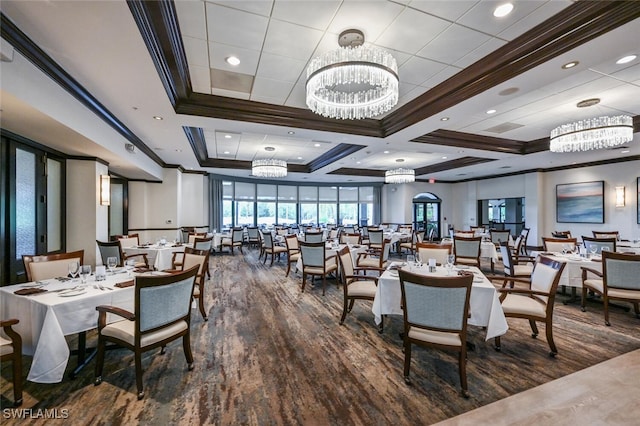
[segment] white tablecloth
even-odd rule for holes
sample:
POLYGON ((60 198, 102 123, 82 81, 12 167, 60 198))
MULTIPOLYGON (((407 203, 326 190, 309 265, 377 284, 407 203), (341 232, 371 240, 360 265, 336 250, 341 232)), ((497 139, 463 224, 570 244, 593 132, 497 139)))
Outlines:
POLYGON ((160 271, 172 268, 172 260, 174 252, 184 252, 185 247, 191 247, 191 244, 185 244, 175 247, 171 244, 164 245, 166 246, 154 245, 146 247, 131 247, 126 249, 126 255, 146 253, 149 265, 154 267, 156 270, 160 271))
MULTIPOLYGON (((555 253, 552 255, 545 254, 544 256, 566 264, 559 281, 559 286, 582 288, 582 272, 581 267, 583 266, 602 272, 602 263, 600 257, 595 258, 598 261, 594 261, 587 258, 580 258, 574 255, 565 255, 561 253, 555 253)), ((544 252, 541 252, 532 251, 532 256, 536 256, 544 252)), ((596 278, 592 273, 589 278, 596 278)))
POLYGON ((623 242, 617 242, 616 249, 617 252, 632 252, 636 254, 640 254, 640 242, 621 241, 623 242))
MULTIPOLYGON (((356 266, 356 262, 359 254, 366 252, 367 247, 363 245, 358 245, 358 247, 351 246, 350 251, 354 267, 356 266)), ((328 256, 336 254, 346 246, 346 244, 340 244, 337 248, 333 248, 329 246, 326 246, 326 256, 328 256)), ((302 271, 302 260, 301 255, 296 263, 296 271, 302 271)), ((337 263, 339 261, 336 259, 337 263)))
MULTIPOLYGON (((476 277, 481 277, 482 281, 474 277, 470 299, 470 317, 467 324, 486 327, 486 340, 505 334, 508 329, 508 325, 498 297, 498 293, 492 283, 475 267, 469 267, 470 271, 474 272, 476 277)), ((400 281, 396 271, 386 270, 379 279, 375 297, 372 308, 376 323, 380 324, 382 320, 382 315, 404 315, 401 306, 401 290, 400 281)), ((446 276, 446 268, 438 266, 434 275, 446 276)), ((417 268, 413 267, 412 271, 428 274, 428 266, 417 268)))
MULTIPOLYGON (((482 241, 480 249, 480 257, 493 260, 495 263, 499 260, 498 256, 498 252, 495 246, 492 242, 488 241, 482 241)), ((451 245, 453 243, 451 239, 446 238, 442 240, 442 244, 447 244, 451 245)))
MULTIPOLYGON (((49 292, 28 296, 15 295, 14 291, 23 288, 29 284, 0 287, 2 312, 3 318, 17 318, 20 322, 13 328, 21 335, 23 342, 23 354, 33 356, 27 380, 39 383, 56 383, 62 381, 69 358, 70 352, 65 336, 97 328, 98 313, 94 308, 99 305, 113 305, 130 311, 134 310, 134 286, 121 289, 113 286, 114 284, 132 279, 125 272, 108 276, 101 284, 113 288, 113 290, 101 290, 94 287, 95 281, 93 276, 89 277, 87 284, 80 284, 80 280, 61 282, 55 279, 45 280, 48 284, 43 287, 49 292), (86 286, 86 293, 71 297, 64 297, 52 290, 71 288, 78 285, 86 286)), ((120 318, 110 315, 107 320, 111 322, 120 318)))

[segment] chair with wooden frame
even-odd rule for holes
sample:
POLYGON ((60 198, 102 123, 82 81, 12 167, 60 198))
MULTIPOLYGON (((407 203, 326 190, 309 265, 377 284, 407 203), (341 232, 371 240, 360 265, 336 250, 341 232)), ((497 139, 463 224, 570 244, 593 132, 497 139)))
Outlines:
POLYGON ((419 232, 415 230, 414 229, 411 233, 411 238, 409 241, 401 242, 399 243, 398 250, 401 253, 403 249, 407 249, 411 254, 415 253, 417 244, 422 242, 422 239, 419 232))
POLYGON ((384 233, 383 229, 368 229, 369 243, 369 248, 373 250, 381 250, 384 238, 384 233))
POLYGON ((352 256, 348 247, 343 247, 337 254, 338 259, 340 266, 340 275, 343 286, 343 311, 339 323, 341 326, 343 324, 347 314, 352 310, 355 300, 374 300, 376 292, 378 278, 372 276, 359 274, 355 271, 376 270, 380 275, 384 269, 374 268, 354 268, 352 256))
POLYGON ((196 265, 186 271, 162 276, 138 276, 135 280, 134 313, 114 306, 97 306, 98 315, 98 343, 95 370, 95 385, 99 385, 102 381, 105 350, 107 341, 117 344, 134 352, 137 398, 141 400, 144 396, 142 377, 142 353, 158 347, 162 347, 162 354, 168 342, 182 338, 183 348, 189 371, 193 369, 193 358, 190 341, 190 310, 196 275, 200 267, 196 265), (107 314, 115 314, 125 319, 107 324, 107 314))
POLYGON ((404 331, 403 337, 404 343, 404 376, 405 382, 410 383, 411 348, 413 344, 440 349, 457 351, 459 355, 458 359, 460 379, 463 397, 469 397, 466 372, 467 350, 467 322, 469 315, 469 303, 473 277, 471 273, 459 276, 445 277, 428 276, 413 273, 400 268, 399 275, 401 286, 401 302, 403 307, 404 331))
POLYGON ((205 238, 207 237, 207 233, 205 232, 201 233, 195 232, 189 232, 187 242, 189 244, 194 244, 195 239, 198 238, 205 238))
POLYGON ((139 236, 138 232, 133 234, 125 235, 118 235, 116 236, 116 240, 120 242, 122 247, 122 249, 126 254, 126 249, 128 248, 135 247, 140 245, 139 236))
POLYGON ((458 265, 468 265, 480 267, 480 254, 482 237, 460 237, 456 235, 453 239, 453 253, 455 256, 455 263, 458 265))
POLYGON ((582 312, 586 311, 586 298, 588 289, 602 296, 605 324, 610 327, 609 314, 609 300, 619 300, 633 304, 636 318, 640 318, 640 254, 617 253, 605 250, 602 254, 602 272, 586 267, 582 267, 582 312))
POLYGON ((204 305, 204 290, 209 261, 210 251, 205 249, 203 250, 187 247, 186 247, 184 252, 174 252, 172 259, 172 269, 164 272, 180 272, 187 270, 196 265, 199 267, 196 277, 193 295, 194 299, 198 299, 199 309, 204 320, 208 322, 208 319, 204 305), (179 263, 175 263, 179 255, 181 255, 179 263))
POLYGON ((602 253, 603 249, 606 251, 610 251, 615 252, 617 248, 616 243, 617 241, 615 237, 608 237, 604 238, 598 237, 594 238, 586 236, 581 236, 587 253, 590 253, 592 247, 596 247, 596 253, 602 253))
POLYGON ((521 242, 519 250, 519 252, 515 254, 519 254, 526 255, 528 254, 527 249, 527 241, 530 230, 530 228, 523 228, 520 233, 521 242))
POLYGON ((429 259, 435 259, 437 265, 446 265, 448 256, 452 253, 452 244, 424 243, 418 243, 416 246, 416 253, 420 255, 422 262, 426 264, 429 259))
POLYGON ((386 268, 389 260, 391 248, 392 244, 390 239, 383 239, 382 250, 375 250, 369 249, 367 252, 359 254, 356 263, 358 268, 378 268, 382 269, 386 268))
POLYGON ((83 265, 84 254, 84 250, 80 250, 72 252, 44 255, 23 255, 22 258, 28 282, 38 281, 60 277, 67 277, 69 273, 69 263, 73 261, 77 261, 79 265, 83 265))
POLYGON ((454 237, 460 237, 471 238, 475 237, 475 232, 473 231, 454 230, 453 233, 454 237))
POLYGON ((314 243, 306 242, 300 242, 300 251, 303 269, 302 288, 302 292, 304 292, 307 276, 310 276, 312 280, 314 276, 321 276, 323 284, 323 295, 325 295, 326 287, 326 276, 331 273, 337 272, 338 264, 336 254, 327 255, 324 242, 318 242, 314 243))
POLYGON ((264 263, 266 264, 268 254, 271 255, 271 262, 270 264, 272 267, 276 254, 280 260, 281 253, 287 253, 287 248, 283 246, 275 244, 273 238, 273 234, 269 231, 263 233, 264 249, 265 256, 264 257, 264 263))
POLYGON ((19 323, 19 319, 8 319, 0 321, 0 326, 3 330, 7 338, 0 335, 0 361, 5 362, 10 360, 12 363, 12 375, 14 399, 14 406, 20 406, 23 401, 22 388, 23 390, 22 365, 22 337, 11 327, 19 323))
POLYGON ((594 238, 614 238, 618 241, 620 241, 620 238, 619 231, 592 231, 593 237, 594 238))
POLYGON ((577 244, 577 238, 556 238, 542 237, 543 244, 545 252, 559 253, 564 251, 568 249, 572 251, 574 250, 577 244))
MULTIPOLYGON (((491 242, 495 245, 498 252, 498 258, 500 261, 501 257, 500 244, 503 241, 509 241, 511 237, 510 230, 501 230, 489 229, 491 242)), ((491 268, 492 274, 494 271, 494 260, 495 259, 491 258, 491 268)))
POLYGON ((288 263, 287 267, 286 276, 288 276, 291 269, 291 265, 296 263, 300 257, 300 251, 299 240, 296 234, 286 235, 285 240, 288 258, 288 263))
POLYGON ((552 237, 555 238, 572 238, 571 232, 569 231, 555 231, 553 232, 552 233, 552 237))
MULTIPOLYGON (((550 356, 555 357, 558 351, 553 339, 553 316, 554 302, 559 280, 566 263, 556 261, 544 256, 539 256, 534 266, 530 280, 515 278, 510 280, 527 284, 527 288, 517 287, 512 288, 506 287, 499 289, 502 308, 506 317, 528 319, 532 332, 532 337, 536 338, 539 332, 535 321, 544 322, 547 341, 550 348, 550 356)), ((501 343, 499 335, 495 340, 495 347, 497 351, 501 351, 501 343)))
POLYGON ((340 236, 340 243, 343 244, 349 244, 356 245, 360 244, 361 240, 361 235, 358 233, 341 233, 340 236))
POLYGON ((304 238, 305 242, 309 242, 313 243, 322 242, 324 241, 324 233, 321 231, 306 231, 304 235, 304 238))
MULTIPOLYGON (((247 227, 247 243, 250 247, 253 246, 260 248, 261 241, 260 238, 258 227, 247 227)), ((280 231, 279 229, 278 232, 280 231)))
POLYGON ((117 257, 117 266, 123 267, 128 259, 140 258, 133 267, 138 268, 148 268, 148 259, 146 253, 142 253, 127 255, 126 256, 123 250, 120 241, 104 242, 96 240, 96 243, 98 247, 103 265, 107 265, 107 259, 110 257, 117 257))
POLYGON ((535 258, 528 256, 524 256, 518 255, 516 250, 512 250, 511 246, 508 244, 508 240, 500 243, 500 247, 501 255, 504 267, 503 271, 505 276, 502 287, 506 287, 507 283, 511 282, 511 287, 513 287, 515 278, 521 279, 529 281, 532 275, 535 258))
POLYGON ((222 239, 221 246, 222 248, 229 247, 232 255, 235 247, 239 248, 240 252, 243 253, 242 249, 244 238, 244 232, 243 228, 237 227, 232 229, 232 234, 231 238, 226 237, 222 239))

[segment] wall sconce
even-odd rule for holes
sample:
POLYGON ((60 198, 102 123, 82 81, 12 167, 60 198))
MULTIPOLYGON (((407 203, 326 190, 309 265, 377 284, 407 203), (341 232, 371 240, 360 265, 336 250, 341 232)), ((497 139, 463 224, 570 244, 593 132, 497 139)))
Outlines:
POLYGON ((625 205, 625 187, 623 186, 619 186, 615 187, 616 198, 615 207, 624 207, 625 205))
POLYGON ((110 206, 110 175, 100 175, 100 205, 106 206, 110 206))

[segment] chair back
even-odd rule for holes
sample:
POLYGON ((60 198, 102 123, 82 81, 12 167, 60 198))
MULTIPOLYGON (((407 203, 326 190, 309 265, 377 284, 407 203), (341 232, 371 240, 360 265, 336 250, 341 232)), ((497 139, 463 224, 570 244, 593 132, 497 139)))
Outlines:
POLYGON ((400 268, 399 275, 401 283, 402 300, 405 334, 409 331, 410 327, 417 327, 429 330, 466 333, 470 294, 473 280, 473 274, 467 274, 459 276, 445 277, 439 277, 415 274, 400 268))
POLYGON ((408 224, 398 225, 398 232, 405 233, 407 234, 412 232, 413 228, 412 225, 408 224))
POLYGON ((186 241, 190 244, 194 244, 197 237, 198 238, 206 238, 207 233, 202 233, 190 232, 188 236, 188 241, 186 241))
POLYGON ((264 248, 269 249, 269 250, 273 248, 274 244, 273 243, 273 234, 269 231, 265 232, 263 232, 263 238, 264 248))
POLYGON ((340 242, 344 244, 360 244, 361 238, 360 234, 358 233, 343 233, 345 234, 341 234, 340 240, 342 240, 340 242))
POLYGON ((437 264, 444 265, 447 263, 447 258, 451 251, 452 245, 443 245, 435 243, 416 243, 416 252, 420 255, 420 259, 426 263, 430 259, 435 259, 437 264))
POLYGON ((516 239, 514 242, 513 248, 513 252, 516 256, 517 255, 521 253, 521 248, 524 242, 526 237, 524 239, 521 233, 516 239))
POLYGON ((338 253, 338 260, 340 264, 340 271, 341 281, 343 284, 345 286, 354 281, 354 278, 347 278, 353 276, 354 274, 353 260, 348 247, 343 247, 338 253))
MULTIPOLYGON (((515 262, 513 258, 513 253, 510 246, 509 247, 508 241, 504 241, 499 244, 502 259, 505 271, 508 270, 510 276, 514 276, 515 274, 514 268, 515 262)), ((520 237, 517 238, 520 239, 520 237)))
POLYGON ((467 231, 455 230, 453 234, 454 237, 460 237, 471 238, 475 237, 475 232, 473 231, 467 231))
POLYGON ((315 243, 322 242, 323 242, 324 239, 322 230, 319 232, 305 232, 305 242, 315 243))
POLYGON ((140 341, 145 334, 180 321, 190 322, 190 312, 192 296, 198 267, 194 266, 188 270, 174 274, 150 276, 137 276, 135 282, 135 345, 140 348, 140 341))
POLYGON ((355 229, 354 226, 350 225, 349 226, 345 226, 343 227, 343 231, 346 233, 351 234, 355 233, 355 229))
POLYGON ((23 255, 22 258, 28 282, 45 280, 60 277, 66 277, 69 273, 69 263, 73 261, 78 261, 81 266, 83 263, 84 250, 79 250, 74 252, 46 255, 23 255))
POLYGON ((247 227, 247 233, 249 241, 257 241, 259 240, 258 229, 257 227, 247 227))
POLYGON ((570 231, 555 231, 553 232, 552 233, 552 237, 557 238, 572 238, 571 233, 570 231))
POLYGON ((454 254, 456 257, 456 263, 459 258, 466 259, 476 259, 479 264, 480 249, 481 245, 482 237, 463 237, 455 236, 453 240, 454 244, 453 245, 454 254))
POLYGON ((544 247, 545 251, 552 252, 562 252, 564 248, 569 248, 573 250, 577 244, 577 238, 556 238, 542 237, 544 247))
POLYGON ((582 236, 582 239, 587 252, 587 253, 591 253, 591 248, 595 246, 597 248, 596 253, 602 253, 604 247, 604 251, 616 251, 616 237, 600 238, 595 238, 584 236, 582 236))
POLYGON ((299 241, 297 236, 294 234, 285 237, 285 242, 289 253, 292 254, 296 253, 300 251, 299 241))
POLYGON ((328 238, 331 239, 338 239, 339 229, 332 229, 330 230, 329 231, 328 238))
POLYGON ((119 241, 101 242, 103 241, 96 240, 97 246, 98 246, 102 262, 103 265, 107 265, 107 261, 108 257, 117 257, 117 266, 123 266, 123 259, 121 246, 119 241))
POLYGON ((603 267, 604 287, 608 289, 613 288, 623 290, 640 291, 640 258, 640 254, 632 254, 609 252, 605 251, 602 256, 603 260, 603 267))
POLYGON ((325 268, 325 243, 321 241, 319 242, 305 242, 299 242, 302 262, 303 268, 308 267, 316 267, 325 268))
POLYGON ((205 269, 209 255, 209 250, 203 250, 185 247, 184 255, 182 265, 182 271, 187 270, 196 265, 199 267, 197 274, 198 277, 204 277, 205 273, 205 269))
POLYGON ((522 238, 522 245, 526 248, 528 236, 530 231, 530 228, 523 228, 520 233, 520 237, 522 238))
POLYGON ((502 242, 509 242, 510 232, 509 230, 498 230, 490 229, 490 234, 491 242, 493 243, 497 246, 502 242))
POLYGON ((566 265, 566 263, 556 261, 544 256, 539 256, 534 266, 531 277, 531 290, 537 291, 547 294, 545 295, 533 295, 532 297, 552 306, 555 295, 562 271, 566 265))
POLYGON ((384 237, 384 233, 383 229, 378 229, 374 230, 370 228, 368 232, 370 244, 382 245, 384 237))
POLYGON ((618 241, 620 241, 619 231, 592 231, 593 237, 596 238, 613 238, 617 240, 618 241))
POLYGON ((193 248, 199 250, 203 250, 210 251, 212 247, 213 241, 213 237, 206 237, 202 238, 198 237, 194 239, 193 244, 193 248))
POLYGON ((380 267, 383 268, 386 263, 389 259, 390 254, 390 250, 392 246, 391 241, 390 239, 384 239, 383 242, 380 258, 380 267))
POLYGON ((242 243, 244 238, 244 232, 243 228, 233 228, 232 233, 232 242, 233 244, 238 243, 242 243))
POLYGON ((139 239, 138 234, 134 234, 130 235, 126 235, 117 237, 118 242, 119 241, 122 248, 124 250, 127 248, 134 247, 139 245, 139 239))
MULTIPOLYGON (((289 235, 289 229, 287 228, 278 228, 280 229, 276 229, 276 234, 280 236, 285 236, 289 235)), ((251 234, 249 234, 249 238, 252 239, 251 234)))
POLYGON ((365 226, 361 227, 361 232, 362 238, 368 238, 369 236, 369 228, 368 226, 365 226))

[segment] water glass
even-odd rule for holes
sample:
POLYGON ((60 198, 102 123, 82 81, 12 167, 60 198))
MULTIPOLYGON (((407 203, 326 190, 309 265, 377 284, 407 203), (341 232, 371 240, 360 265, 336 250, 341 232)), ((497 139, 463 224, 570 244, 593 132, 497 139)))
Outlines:
POLYGON ((408 254, 406 260, 407 264, 410 266, 414 264, 415 262, 415 256, 412 254, 408 254))
POLYGON ((92 271, 91 265, 82 265, 80 269, 81 278, 81 282, 84 283, 88 282, 87 281, 87 277, 91 274, 91 269, 92 271))
POLYGON ((117 265, 117 257, 113 256, 109 256, 111 257, 107 257, 107 265, 106 265, 109 271, 112 275, 114 274, 113 270, 117 265))
POLYGON ((80 266, 78 261, 73 261, 68 264, 68 271, 71 276, 74 279, 78 277, 80 266))

